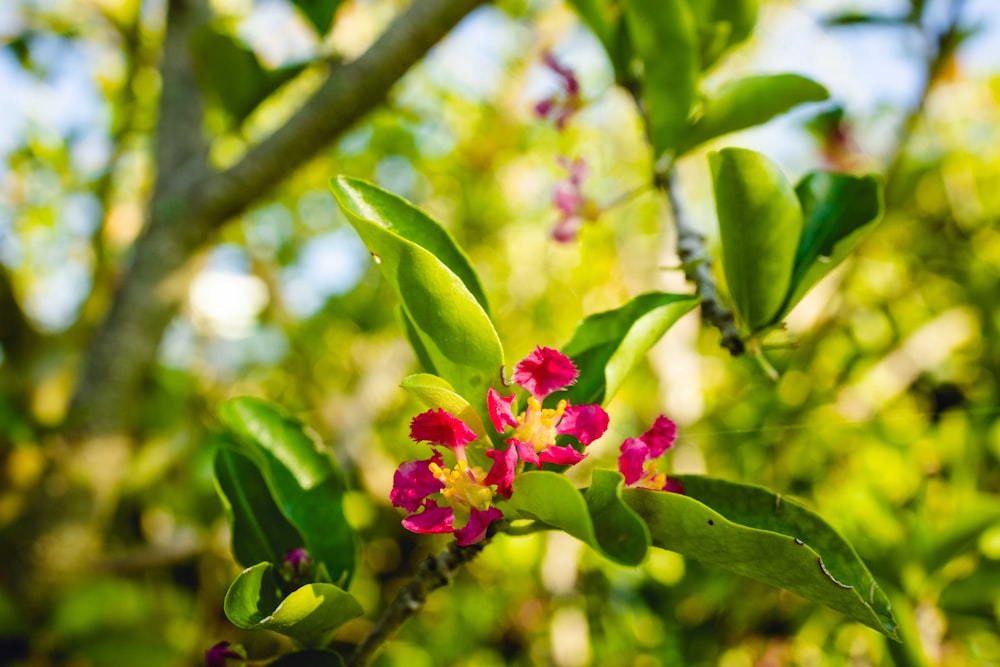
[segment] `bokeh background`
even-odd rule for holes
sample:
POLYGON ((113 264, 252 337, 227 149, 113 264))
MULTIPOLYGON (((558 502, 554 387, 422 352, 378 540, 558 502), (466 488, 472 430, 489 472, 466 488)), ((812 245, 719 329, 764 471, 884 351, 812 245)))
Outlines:
MULTIPOLYGON (((199 252, 179 310, 158 343, 157 363, 134 403, 125 457, 90 461, 91 468, 115 467, 108 486, 85 475, 104 508, 101 522, 64 520, 44 530, 61 485, 76 483, 72 474, 52 474, 73 440, 63 426, 81 367, 129 262, 152 195, 165 0, 9 0, 0 5, 0 628, 0 665, 197 666, 206 648, 223 639, 244 643, 253 658, 264 659, 285 647, 276 635, 237 632, 222 615, 222 598, 238 568, 229 556, 228 530, 211 476, 219 401, 251 393, 280 403, 320 434, 350 478, 349 516, 364 538, 362 567, 351 590, 370 613, 338 631, 338 642, 357 642, 422 558, 445 547, 444 539, 407 534, 387 500, 395 465, 425 452, 406 438, 408 420, 421 409, 397 384, 417 366, 396 319, 393 298, 326 187, 337 173, 368 179, 417 203, 447 227, 469 254, 484 282, 510 365, 538 344, 562 346, 580 319, 652 289, 687 292, 664 202, 649 188, 650 156, 634 106, 614 81, 600 46, 567 6, 555 0, 506 0, 477 9, 392 89, 389 100, 225 226, 199 252), (553 189, 567 174, 558 157, 586 159, 585 193, 608 208, 573 244, 553 242, 553 189), (533 106, 559 87, 541 57, 548 49, 578 74, 586 104, 562 132, 533 114, 533 106)), ((886 217, 855 255, 800 304, 766 353, 781 375, 772 382, 752 359, 731 358, 694 313, 675 326, 610 404, 613 428, 572 475, 584 486, 593 467, 613 467, 618 444, 663 411, 682 426, 673 469, 764 485, 802 500, 845 534, 890 595, 907 641, 901 645, 793 595, 660 550, 636 570, 612 565, 564 534, 500 537, 388 645, 376 665, 741 666, 1000 665, 1000 63, 1000 5, 990 0, 764 0, 754 36, 711 72, 711 87, 751 72, 799 72, 830 89, 832 102, 806 106, 768 125, 715 142, 763 151, 794 179, 817 167, 882 174, 886 182, 886 217)), ((286 0, 212 0, 213 27, 254 52, 267 71, 303 65, 301 73, 240 121, 213 96, 207 74, 205 129, 213 165, 230 165, 277 127, 318 84, 331 53, 350 59, 362 53, 407 4, 396 0, 351 0, 340 6, 332 34, 320 40, 286 0)), ((678 165, 685 204, 717 252, 714 212, 704 150, 678 165)))

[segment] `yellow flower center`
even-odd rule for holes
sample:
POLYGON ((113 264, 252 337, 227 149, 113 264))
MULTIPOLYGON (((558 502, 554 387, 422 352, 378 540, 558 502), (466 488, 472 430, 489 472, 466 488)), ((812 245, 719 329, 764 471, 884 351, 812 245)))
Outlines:
POLYGON ((656 460, 653 461, 647 461, 644 466, 645 474, 635 486, 655 490, 662 490, 666 487, 667 477, 664 473, 657 472, 656 460))
POLYGON ((428 470, 446 486, 440 493, 456 508, 456 503, 460 506, 469 507, 484 511, 489 508, 494 494, 491 488, 482 484, 487 474, 480 466, 470 467, 466 461, 459 460, 454 469, 441 467, 434 463, 429 463, 428 470))
POLYGON ((526 410, 519 418, 519 423, 512 436, 515 439, 532 445, 536 452, 540 452, 553 445, 558 434, 556 427, 564 413, 568 403, 564 400, 560 401, 555 409, 542 409, 540 403, 533 397, 529 397, 526 410))

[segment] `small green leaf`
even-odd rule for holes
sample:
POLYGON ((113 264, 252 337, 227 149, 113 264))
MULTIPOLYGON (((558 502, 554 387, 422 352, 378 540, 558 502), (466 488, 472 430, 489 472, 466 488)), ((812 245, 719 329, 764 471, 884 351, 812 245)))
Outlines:
POLYGON ((699 37, 701 66, 703 70, 710 68, 725 52, 748 38, 756 21, 758 5, 758 0, 697 0, 690 3, 696 22, 699 37))
POLYGON ((761 154, 747 149, 729 148, 709 155, 712 172, 720 231, 724 273, 738 314, 753 334, 764 330, 778 318, 790 286, 797 248, 802 231, 802 215, 795 192, 776 166, 761 154))
POLYGON ((319 564, 324 565, 332 580, 347 585, 354 571, 357 547, 355 533, 344 517, 343 506, 344 482, 332 459, 300 423, 288 417, 267 402, 256 398, 242 397, 228 401, 220 407, 220 418, 245 446, 243 452, 257 465, 270 493, 281 512, 303 537, 310 556, 319 564))
POLYGON ((673 476, 683 485, 684 494, 634 489, 624 490, 624 499, 648 524, 654 545, 698 559, 791 591, 807 599, 824 604, 894 639, 898 639, 896 622, 891 613, 888 599, 851 546, 821 518, 801 505, 763 488, 692 475, 673 476))
POLYGON ((481 437, 486 433, 482 421, 475 410, 464 398, 457 394, 447 381, 437 376, 429 374, 417 374, 406 377, 400 386, 415 396, 427 407, 432 409, 441 408, 462 420, 481 437))
POLYGON ((232 550, 236 561, 245 567, 263 561, 280 563, 286 553, 305 544, 305 540, 286 518, 273 500, 263 477, 252 461, 242 454, 223 448, 217 452, 214 463, 216 481, 232 527, 232 550))
POLYGON ((678 145, 678 154, 683 153, 711 139, 733 132, 762 124, 804 103, 825 100, 830 95, 824 87, 808 78, 793 74, 779 74, 749 77, 732 82, 722 87, 712 96, 705 101, 701 114, 682 137, 678 145))
POLYGON ((333 584, 315 583, 302 586, 281 600, 277 576, 271 563, 264 562, 244 570, 231 585, 225 597, 224 608, 227 617, 238 627, 245 629, 268 629, 295 638, 307 645, 317 645, 323 642, 330 632, 349 620, 363 614, 363 609, 353 596, 333 584))
POLYGON ((847 174, 812 172, 802 179, 795 189, 806 221, 797 251, 792 279, 787 299, 779 314, 778 320, 789 312, 814 285, 839 265, 871 230, 881 217, 883 208, 881 181, 873 175, 859 177, 847 174))
POLYGON ((232 35, 220 31, 212 26, 205 26, 195 32, 191 41, 192 57, 198 81, 208 97, 216 100, 223 110, 238 123, 242 122, 256 107, 281 86, 304 69, 305 65, 295 65, 272 70, 263 68, 254 51, 238 41, 232 35))
POLYGON ((687 0, 625 0, 623 6, 632 44, 642 63, 642 92, 648 118, 650 137, 656 159, 663 153, 674 151, 686 127, 696 91, 699 72, 698 39, 694 18, 687 0))
POLYGON ((620 502, 620 491, 613 479, 602 479, 594 492, 586 497, 563 475, 547 471, 531 471, 517 476, 514 481, 514 490, 510 503, 521 516, 532 519, 561 530, 586 543, 610 560, 625 565, 637 565, 644 559, 649 543, 649 536, 640 519, 620 502), (600 526, 595 533, 595 524, 590 515, 593 510, 600 526), (617 531, 612 523, 615 520, 621 520, 617 531))
POLYGON ((467 259, 447 232, 423 213, 404 200, 363 181, 340 177, 330 183, 335 197, 359 235, 375 258, 383 275, 398 295, 404 312, 436 373, 445 379, 478 410, 485 410, 487 392, 503 363, 502 346, 486 310, 486 301, 477 277, 467 259))
POLYGON ((315 29, 319 37, 324 38, 330 29, 337 10, 342 2, 342 0, 292 0, 292 2, 315 29))
POLYGON ((639 295, 619 308, 588 316, 578 326, 572 338, 562 351, 572 358, 580 372, 577 382, 558 398, 566 398, 573 404, 605 403, 620 389, 626 377, 677 320, 700 303, 697 296, 654 292, 639 295))

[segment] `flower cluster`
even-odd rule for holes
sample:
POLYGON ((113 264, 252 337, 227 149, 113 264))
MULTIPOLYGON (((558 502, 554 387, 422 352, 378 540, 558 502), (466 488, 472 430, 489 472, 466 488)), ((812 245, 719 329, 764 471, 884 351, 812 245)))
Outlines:
MULTIPOLYGON (((504 437, 505 449, 487 447, 477 460, 490 462, 488 470, 471 462, 468 449, 486 438, 460 419, 442 409, 431 409, 412 418, 409 437, 417 442, 426 442, 434 449, 430 459, 404 462, 395 473, 390 502, 408 513, 402 525, 415 533, 453 533, 460 546, 482 541, 490 525, 504 515, 495 505, 496 497, 510 499, 515 476, 529 464, 539 468, 545 463, 572 465, 587 457, 582 450, 606 433, 609 421, 607 413, 597 404, 573 405, 562 399, 553 407, 542 407, 546 397, 575 383, 579 373, 570 358, 553 349, 539 346, 516 366, 511 380, 529 393, 522 410, 518 408, 515 394, 505 396, 491 388, 487 396, 487 411, 493 428, 504 437), (450 451, 455 464, 447 468, 443 450, 450 451), (571 436, 581 447, 577 449, 559 436, 571 436)), ((629 487, 681 492, 679 484, 656 471, 655 460, 673 446, 677 426, 661 415, 649 430, 638 438, 629 438, 622 444, 619 467, 629 487)))
POLYGON ((582 190, 582 185, 587 173, 587 163, 580 157, 571 162, 566 157, 560 157, 558 161, 569 173, 569 177, 558 182, 553 190, 553 202, 559 213, 559 220, 552 232, 552 238, 564 244, 575 240, 584 223, 595 221, 602 211, 594 200, 585 195, 582 190))
POLYGON ((543 63, 555 74, 559 81, 559 91, 535 105, 535 113, 540 117, 553 120, 558 130, 564 129, 572 115, 581 109, 583 105, 579 83, 573 71, 559 62, 552 53, 547 51, 543 55, 543 63))
POLYGON ((599 405, 572 405, 563 399, 553 408, 542 408, 545 397, 574 383, 579 373, 571 360, 554 349, 538 347, 515 367, 513 381, 529 393, 524 410, 516 410, 516 395, 503 396, 491 387, 487 398, 489 419, 498 433, 507 435, 504 450, 486 448, 484 457, 492 461, 488 471, 470 462, 467 447, 481 439, 469 425, 442 409, 428 410, 411 421, 410 436, 416 442, 426 442, 435 448, 430 459, 406 462, 396 471, 390 499, 393 505, 405 509, 410 515, 402 521, 405 528, 418 533, 454 533, 459 545, 480 542, 492 522, 501 518, 503 513, 494 505, 495 496, 510 499, 514 476, 529 463, 541 468, 541 463, 575 464, 587 456, 570 445, 557 442, 558 435, 573 436, 584 448, 602 435, 608 426, 608 416, 599 405), (441 449, 451 450, 455 461, 454 467, 446 467, 441 449))

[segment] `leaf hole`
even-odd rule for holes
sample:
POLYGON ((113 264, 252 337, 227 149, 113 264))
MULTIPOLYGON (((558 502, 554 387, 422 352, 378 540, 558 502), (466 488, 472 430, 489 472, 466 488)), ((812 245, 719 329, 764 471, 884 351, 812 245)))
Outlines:
POLYGON ((711 519, 708 520, 708 525, 713 526, 714 526, 714 521, 711 519))
POLYGON ((797 545, 804 545, 804 541, 798 538, 793 538, 794 543, 797 545))

